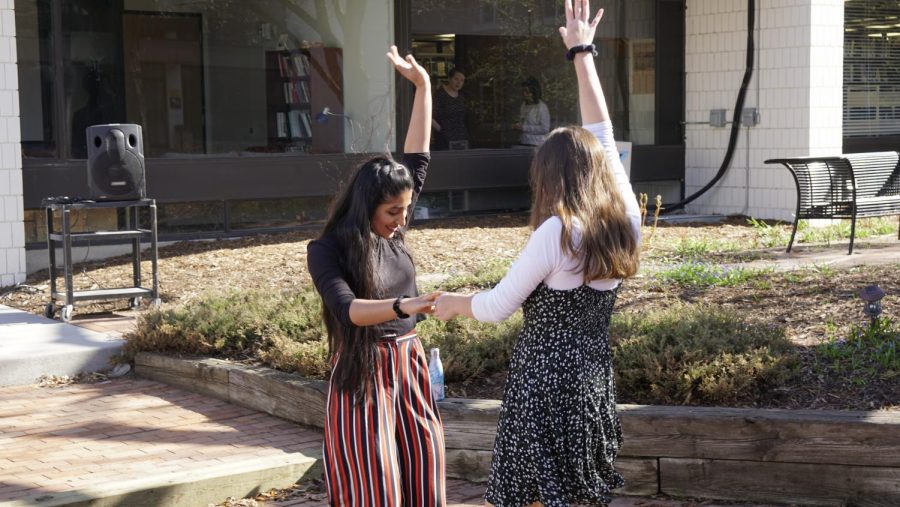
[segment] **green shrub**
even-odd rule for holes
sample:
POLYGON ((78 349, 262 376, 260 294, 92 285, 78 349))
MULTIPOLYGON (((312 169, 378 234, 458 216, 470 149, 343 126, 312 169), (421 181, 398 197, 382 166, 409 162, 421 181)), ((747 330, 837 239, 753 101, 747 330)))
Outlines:
POLYGON ((295 294, 249 293, 234 293, 221 296, 211 295, 174 309, 149 311, 140 318, 136 330, 127 336, 125 354, 129 359, 138 351, 171 352, 193 354, 207 354, 236 359, 255 357, 269 361, 283 369, 321 377, 327 369, 325 356, 327 348, 326 333, 321 317, 321 301, 314 291, 308 290, 295 294))
MULTIPOLYGON (((611 330, 619 389, 629 401, 670 404, 713 404, 753 398, 769 386, 781 384, 791 371, 796 356, 781 329, 750 324, 732 312, 716 308, 680 305, 666 310, 632 315, 615 315, 611 330)), ((207 297, 176 309, 148 312, 139 321, 137 330, 129 336, 126 351, 129 358, 139 351, 154 351, 209 355, 241 360, 251 359, 280 370, 320 379, 328 376, 326 333, 321 320, 321 302, 313 291, 294 294, 249 293, 207 297)), ((522 313, 518 312, 503 323, 483 323, 468 319, 454 319, 446 323, 430 318, 417 325, 424 349, 441 348, 447 382, 463 382, 481 378, 505 370, 522 324, 522 313)))
POLYGON ((500 323, 484 323, 469 319, 458 318, 445 322, 434 319, 428 319, 418 325, 419 336, 427 350, 435 346, 441 350, 441 357, 444 368, 445 380, 449 382, 468 381, 505 370, 508 365, 510 356, 518 334, 522 326, 522 312, 517 312, 509 319, 500 323))
POLYGON ((509 269, 512 263, 512 260, 503 260, 495 259, 489 261, 484 265, 475 270, 474 274, 465 274, 453 276, 442 282, 439 287, 442 291, 454 292, 464 289, 486 290, 491 288, 498 284, 509 269))
POLYGON ((738 266, 734 267, 722 266, 701 262, 684 262, 668 268, 663 269, 656 273, 656 278, 663 282, 672 282, 680 285, 694 287, 733 286, 742 284, 773 272, 773 269, 760 269, 746 268, 738 266))
POLYGON ((637 314, 615 315, 611 327, 611 333, 618 388, 625 398, 638 403, 681 404, 720 404, 753 398, 765 392, 768 387, 780 385, 790 376, 797 359, 791 343, 786 338, 782 329, 748 322, 732 311, 722 308, 679 304, 663 310, 637 314))
POLYGON ((900 326, 896 326, 889 318, 880 318, 870 325, 853 325, 845 338, 838 338, 835 332, 836 326, 829 326, 830 335, 827 341, 815 348, 815 365, 819 371, 830 370, 855 384, 862 385, 876 379, 888 380, 900 377, 900 326))

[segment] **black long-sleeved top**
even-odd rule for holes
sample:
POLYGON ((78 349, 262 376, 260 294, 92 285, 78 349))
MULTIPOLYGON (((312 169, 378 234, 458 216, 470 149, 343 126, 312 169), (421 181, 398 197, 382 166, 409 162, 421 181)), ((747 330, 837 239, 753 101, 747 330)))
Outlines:
MULTIPOLYGON (((349 311, 351 303, 356 297, 347 280, 343 254, 346 250, 334 234, 326 234, 308 244, 307 251, 308 268, 315 286, 327 308, 345 328, 355 326, 350 319, 349 311)), ((401 296, 418 296, 415 267, 405 247, 401 238, 387 239, 377 235, 374 248, 376 276, 384 298, 395 298, 401 296)), ((412 202, 408 211, 407 226, 413 215, 413 210, 424 183, 430 158, 428 153, 404 154, 401 161, 409 170, 413 177, 413 193, 412 202)), ((405 334, 415 328, 416 316, 403 319, 395 319, 374 326, 378 335, 383 337, 398 336, 405 334)))

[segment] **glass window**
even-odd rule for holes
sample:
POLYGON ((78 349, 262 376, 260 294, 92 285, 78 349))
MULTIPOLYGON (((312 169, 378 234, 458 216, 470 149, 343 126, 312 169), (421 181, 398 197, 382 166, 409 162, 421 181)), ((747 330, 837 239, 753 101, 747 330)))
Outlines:
POLYGON ((301 198, 254 200, 238 200, 229 202, 229 215, 231 228, 235 230, 244 229, 260 229, 294 227, 304 225, 324 223, 326 221, 331 197, 309 197, 301 198))
MULTIPOLYGON (((225 230, 225 222, 224 201, 209 201, 207 202, 159 203, 157 209, 157 223, 159 235, 170 234, 205 232, 220 232, 225 230)), ((150 218, 148 207, 141 207, 140 212, 141 225, 149 228, 150 218)))
POLYGON ((147 157, 250 156, 260 153, 306 154, 379 151, 394 146, 392 73, 383 56, 393 37, 383 29, 368 31, 367 26, 391 27, 394 0, 337 3, 300 0, 261 0, 250 3, 219 0, 65 0, 16 0, 22 119, 26 155, 85 159, 85 127, 94 124, 124 122, 141 124, 147 157), (54 106, 59 106, 62 125, 56 130, 54 106))
POLYGON ((15 1, 16 43, 18 64, 20 112, 23 156, 29 158, 59 157, 56 147, 56 123, 53 95, 52 38, 50 16, 50 0, 15 1))
POLYGON ((897 23, 900 13, 900 6, 895 2, 885 2, 869 0, 847 0, 844 4, 844 69, 843 136, 848 137, 864 137, 891 136, 900 134, 900 118, 895 112, 900 106, 900 71, 895 64, 900 58, 900 28, 897 23))
MULTIPOLYGON (((551 128, 578 123, 576 81, 570 65, 563 57, 564 50, 557 31, 564 18, 562 3, 556 0, 522 0, 494 1, 455 0, 442 2, 412 2, 413 52, 425 65, 434 79, 435 129, 433 149, 522 147, 537 145, 551 128)), ((596 43, 599 53, 597 64, 618 139, 639 144, 654 144, 656 140, 656 2, 652 0, 609 0, 593 6, 606 8, 606 16, 599 28, 596 43)))

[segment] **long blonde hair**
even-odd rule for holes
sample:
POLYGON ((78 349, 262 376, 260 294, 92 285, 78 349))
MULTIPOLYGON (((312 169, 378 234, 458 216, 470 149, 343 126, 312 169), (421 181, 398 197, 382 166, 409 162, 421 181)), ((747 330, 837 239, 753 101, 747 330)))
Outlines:
POLYGON ((639 265, 639 246, 626 212, 625 203, 618 191, 611 165, 600 143, 593 134, 580 127, 562 127, 551 132, 536 153, 530 169, 530 178, 534 199, 531 215, 531 227, 536 228, 552 215, 558 216, 563 225, 560 239, 562 251, 579 259, 577 270, 581 272, 585 283, 598 279, 631 277, 637 273, 639 265), (576 220, 580 238, 576 246, 572 231, 576 220))

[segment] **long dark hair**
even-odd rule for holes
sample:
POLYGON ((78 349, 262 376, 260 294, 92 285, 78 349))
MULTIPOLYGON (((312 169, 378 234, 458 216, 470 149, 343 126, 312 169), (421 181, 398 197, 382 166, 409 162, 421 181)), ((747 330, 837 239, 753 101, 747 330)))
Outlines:
MULTIPOLYGON (((371 218, 379 205, 402 192, 413 188, 413 179, 409 170, 386 155, 370 159, 361 165, 336 200, 321 236, 332 235, 337 239, 341 249, 340 263, 346 280, 358 299, 381 299, 388 296, 381 293, 375 256, 376 243, 380 241, 391 241, 403 248, 403 232, 398 230, 393 240, 385 240, 372 231, 371 218)), ((323 304, 323 315, 329 338, 329 352, 331 356, 340 353, 339 364, 335 364, 332 375, 332 382, 339 390, 361 394, 368 391, 370 378, 375 365, 375 344, 378 337, 370 326, 344 328, 336 317, 323 304)))
POLYGON ((522 82, 522 87, 526 89, 530 92, 534 104, 540 103, 542 98, 540 83, 536 78, 532 77, 528 77, 525 81, 522 82))

